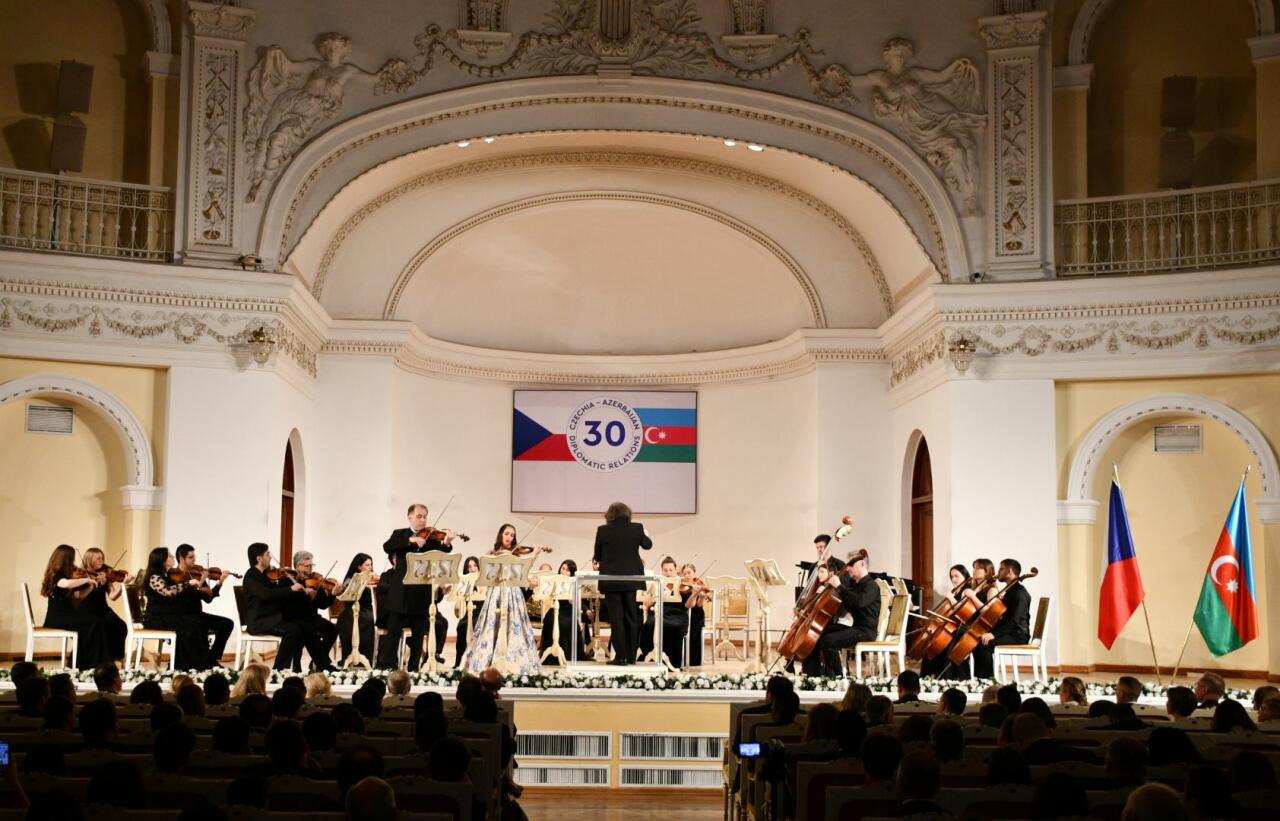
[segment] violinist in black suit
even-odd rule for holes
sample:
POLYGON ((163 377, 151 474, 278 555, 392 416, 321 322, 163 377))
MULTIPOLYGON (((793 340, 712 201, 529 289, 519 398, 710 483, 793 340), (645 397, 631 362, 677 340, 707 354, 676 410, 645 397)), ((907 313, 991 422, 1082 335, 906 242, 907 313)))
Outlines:
MULTIPOLYGON (((625 503, 617 502, 610 505, 604 516, 606 523, 597 529, 593 556, 601 575, 639 575, 644 573, 644 564, 639 554, 640 549, 651 549, 653 545, 642 524, 631 522, 632 511, 625 503)), ((609 664, 628 665, 634 662, 638 645, 640 624, 639 611, 636 601, 636 591, 644 587, 643 582, 617 581, 600 581, 599 590, 603 594, 611 628, 615 657, 609 664)))
POLYGON ((1030 639, 1030 616, 1031 596, 1022 583, 1016 583, 1022 572, 1021 564, 1011 557, 1001 560, 996 578, 1008 587, 1002 596, 1006 609, 1005 613, 990 631, 980 636, 980 642, 973 652, 974 664, 974 674, 976 678, 994 678, 993 654, 995 648, 1002 645, 1026 645, 1030 639))
POLYGON ((333 669, 328 660, 328 649, 318 634, 305 623, 288 619, 285 614, 286 602, 297 593, 305 593, 306 588, 288 575, 274 582, 266 574, 272 559, 268 546, 263 543, 253 543, 247 549, 250 567, 244 575, 243 584, 246 612, 246 625, 250 633, 276 635, 282 637, 274 664, 275 670, 288 670, 299 656, 304 646, 321 672, 333 669))
POLYGON ((417 671, 428 624, 428 614, 432 589, 430 585, 405 585, 404 579, 408 564, 406 554, 433 550, 452 552, 453 531, 445 530, 444 541, 428 540, 415 534, 427 528, 428 509, 425 504, 415 503, 407 508, 408 527, 395 530, 384 543, 384 551, 396 561, 394 567, 381 577, 388 583, 385 604, 387 611, 387 638, 379 649, 378 666, 385 669, 396 669, 400 634, 405 627, 411 628, 407 670, 417 671))

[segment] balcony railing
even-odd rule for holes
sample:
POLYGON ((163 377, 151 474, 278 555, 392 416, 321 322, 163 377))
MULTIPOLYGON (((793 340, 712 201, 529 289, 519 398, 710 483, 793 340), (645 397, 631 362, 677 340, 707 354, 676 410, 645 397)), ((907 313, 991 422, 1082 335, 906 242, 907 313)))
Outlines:
POLYGON ((1059 276, 1136 274, 1258 265, 1280 262, 1280 179, 1191 189, 1176 192, 1060 201, 1055 208, 1056 265, 1059 276))
POLYGON ((174 200, 172 190, 167 188, 83 179, 9 169, 0 169, 0 246, 75 254, 167 262, 172 258, 174 200))

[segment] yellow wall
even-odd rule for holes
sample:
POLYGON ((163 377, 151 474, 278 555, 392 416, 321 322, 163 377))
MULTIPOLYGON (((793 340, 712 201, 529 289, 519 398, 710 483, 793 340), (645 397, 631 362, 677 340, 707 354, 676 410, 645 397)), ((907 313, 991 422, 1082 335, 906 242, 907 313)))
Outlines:
POLYGON ((1090 49, 1094 71, 1089 100, 1088 157, 1089 196, 1100 196, 1148 192, 1158 190, 1160 145, 1161 83, 1164 77, 1177 74, 1198 76, 1195 124, 1190 131, 1196 143, 1193 185, 1210 185, 1254 180, 1256 172, 1254 70, 1246 40, 1254 34, 1252 6, 1243 0, 1209 3, 1198 0, 1128 0, 1114 5, 1103 22, 1094 29, 1090 49))
MULTIPOLYGON (((1060 526, 1060 658, 1062 665, 1151 665, 1151 652, 1140 610, 1131 620, 1110 652, 1097 639, 1097 603, 1105 558, 1110 465, 1118 466, 1142 574, 1157 653, 1162 666, 1173 666, 1185 636, 1207 565, 1245 465, 1255 463, 1246 486, 1262 637, 1244 648, 1214 661, 1197 632, 1192 634, 1183 663, 1184 671, 1214 668, 1260 671, 1271 668, 1267 623, 1267 538, 1280 536, 1275 525, 1263 529, 1253 504, 1262 496, 1257 464, 1243 442, 1224 426, 1201 417, 1142 419, 1116 437, 1100 461, 1091 497, 1101 501, 1095 526, 1060 526), (1204 431, 1202 453, 1182 455, 1155 454, 1151 443, 1154 424, 1199 423, 1204 431)), ((1280 440, 1280 375, 1261 376, 1064 383, 1057 387, 1059 498, 1065 498, 1068 473, 1081 440, 1102 416, 1122 405, 1156 394, 1191 394, 1217 399, 1249 418, 1273 443, 1280 440)))
MULTIPOLYGON (((159 511, 122 511, 118 488, 127 483, 125 457, 116 432, 98 412, 77 403, 74 431, 70 436, 25 433, 26 404, 69 404, 61 397, 25 398, 0 405, 0 552, 9 571, 0 582, 0 653, 21 653, 26 642, 20 583, 30 584, 37 622, 43 621, 44 601, 39 596, 39 583, 51 549, 64 542, 81 549, 98 545, 112 562, 129 543, 131 526, 141 530, 134 543, 153 546, 161 536, 159 511)), ((166 374, 153 369, 0 358, 0 383, 33 374, 56 374, 83 379, 118 397, 134 413, 153 446, 157 480, 162 476, 162 457, 155 444, 163 441, 166 374)), ((144 556, 134 555, 125 561, 135 569, 144 556)), ((41 645, 37 652, 48 652, 53 645, 41 645)))
POLYGON ((90 113, 78 115, 87 127, 83 177, 130 182, 148 182, 148 106, 144 55, 150 46, 149 26, 133 0, 4 0, 0 30, 0 166, 48 172, 48 155, 58 64, 64 58, 94 65, 90 113))

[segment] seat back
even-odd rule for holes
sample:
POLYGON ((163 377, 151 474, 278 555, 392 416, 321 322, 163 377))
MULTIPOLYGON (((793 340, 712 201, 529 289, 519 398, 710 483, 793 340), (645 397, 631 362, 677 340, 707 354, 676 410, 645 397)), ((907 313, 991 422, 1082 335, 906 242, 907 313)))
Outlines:
POLYGON ((1051 599, 1049 596, 1041 596, 1038 602, 1030 643, 1038 646, 1042 644, 1048 621, 1051 599))
POLYGON ((233 588, 239 626, 242 630, 246 629, 247 622, 245 614, 246 609, 245 592, 242 585, 235 585, 233 588))
POLYGON ((33 631, 36 626, 31 598, 29 590, 29 584, 24 581, 22 585, 25 603, 24 613, 26 620, 26 626, 29 633, 33 631))
POLYGON ((890 606, 889 616, 885 631, 884 641, 899 641, 905 637, 904 627, 910 603, 910 597, 902 592, 893 596, 890 606))
POLYGON ((131 628, 135 626, 139 626, 143 623, 144 611, 142 599, 142 591, 140 587, 135 585, 126 585, 124 588, 124 595, 131 628))
POLYGON ((882 579, 875 579, 880 595, 880 607, 876 638, 877 642, 885 640, 890 614, 890 606, 894 595, 889 583, 882 579))

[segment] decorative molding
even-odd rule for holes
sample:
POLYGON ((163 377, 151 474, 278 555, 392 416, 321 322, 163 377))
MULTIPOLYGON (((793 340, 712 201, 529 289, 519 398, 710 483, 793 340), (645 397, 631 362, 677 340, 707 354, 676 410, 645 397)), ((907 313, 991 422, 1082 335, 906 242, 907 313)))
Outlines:
POLYGON ((375 93, 402 91, 406 87, 401 76, 404 65, 392 59, 377 72, 369 72, 345 60, 352 48, 351 39, 330 31, 318 37, 315 46, 321 59, 291 60, 278 44, 268 47, 259 62, 249 71, 247 85, 249 101, 244 114, 245 147, 250 183, 247 200, 255 203, 264 184, 270 183, 293 157, 301 145, 315 133, 323 122, 339 115, 344 102, 346 84, 355 77, 375 81, 375 93))
POLYGON ((256 21, 256 11, 232 5, 214 2, 198 2, 191 0, 189 4, 189 16, 196 36, 233 40, 243 40, 256 21))
POLYGON ((239 70, 239 48, 202 44, 199 49, 196 96, 193 112, 195 120, 193 207, 190 211, 191 244, 231 249, 235 247, 233 212, 235 208, 235 114, 237 108, 236 89, 239 70))
POLYGON ((994 50, 1038 45, 1046 23, 1047 12, 1040 11, 1018 14, 1008 14, 979 18, 978 23, 978 31, 988 50, 994 50))
POLYGON ((1256 63, 1280 58, 1280 34, 1270 34, 1251 38, 1247 41, 1251 54, 1252 61, 1256 63))
POLYGON ((408 193, 445 181, 521 168, 591 165, 602 165, 665 169, 726 179, 775 192, 802 204, 832 223, 852 244, 867 266, 887 315, 895 311, 893 296, 878 260, 860 231, 831 205, 807 192, 776 179, 702 160, 636 152, 561 152, 498 158, 462 164, 424 174, 380 195, 360 208, 341 225, 330 240, 319 262, 312 286, 312 295, 320 299, 334 260, 342 245, 354 230, 377 211, 408 193))
MULTIPOLYGON (((1068 48, 1068 63, 1072 65, 1081 65, 1089 62, 1089 47, 1092 34, 1117 0, 1086 0, 1073 21, 1068 48)), ((1272 0, 1251 0, 1255 24, 1255 34, 1261 37, 1275 33, 1275 11, 1272 5, 1272 0)))
POLYGON ((1262 431, 1248 418, 1228 405, 1207 397, 1193 395, 1171 394, 1148 397, 1132 402, 1114 410, 1095 423, 1078 446, 1072 461, 1067 486, 1067 499, 1059 501, 1059 524, 1091 524, 1096 520, 1097 502, 1089 509, 1095 475, 1101 459, 1117 436, 1140 420, 1168 416, 1191 415, 1203 417, 1222 424, 1241 439, 1257 461, 1263 496, 1257 501, 1259 514, 1265 523, 1279 523, 1280 517, 1272 515, 1280 511, 1280 470, 1275 453, 1262 431))
POLYGON ((474 55, 477 59, 484 60, 488 59, 491 52, 499 52, 506 49, 513 35, 509 32, 499 31, 469 30, 458 29, 450 32, 461 48, 474 55))
POLYGON ((167 6, 165 0, 134 0, 135 4, 150 22, 151 36, 150 52, 158 53, 172 56, 173 51, 171 25, 167 6))
POLYGON ((163 505, 163 492, 161 488, 154 486, 132 485, 126 485, 119 488, 122 508, 126 510, 160 510, 163 505))
POLYGON ((1053 88, 1076 89, 1088 90, 1090 86, 1094 67, 1092 63, 1087 64, 1059 66, 1053 67, 1053 88))
POLYGON ((127 481, 126 487, 140 491, 159 491, 154 486, 154 462, 150 443, 139 420, 124 402, 107 390, 87 381, 59 374, 40 374, 10 380, 0 384, 0 405, 22 397, 51 396, 64 397, 84 404, 102 415, 116 433, 124 449, 127 481))
POLYGON ((457 223, 436 235, 419 251, 403 269, 393 285, 387 299, 382 318, 388 320, 396 319, 399 302, 410 281, 436 252, 469 231, 493 220, 526 210, 560 203, 602 201, 641 203, 677 209, 713 220, 735 231, 760 246, 787 268, 802 291, 809 306, 814 328, 827 328, 825 313, 815 287, 799 263, 779 245, 762 232, 718 210, 690 201, 647 193, 624 191, 579 191, 537 196, 505 204, 474 215, 457 223))
POLYGON ((732 15, 733 35, 761 35, 765 33, 768 0, 726 0, 732 15))
POLYGON ((890 388, 895 387, 925 369, 933 363, 942 361, 945 350, 944 332, 940 329, 934 331, 907 347, 892 354, 890 361, 890 388))
POLYGON ((506 25, 506 17, 508 0, 460 0, 462 24, 459 28, 473 31, 488 32, 504 32, 506 25))
POLYGON ((181 70, 178 54, 149 51, 144 54, 143 67, 149 77, 155 77, 176 78, 180 76, 181 70))
MULTIPOLYGON (((414 131, 430 132, 431 128, 447 121, 539 106, 578 105, 606 106, 614 105, 660 106, 683 110, 694 110, 715 116, 728 116, 793 130, 835 143, 845 149, 863 154, 881 167, 903 186, 928 226, 929 247, 916 237, 944 283, 950 281, 949 253, 957 253, 960 267, 967 270, 968 253, 954 218, 948 222, 949 235, 956 239, 950 246, 945 239, 938 209, 900 162, 882 148, 856 136, 847 129, 830 128, 809 121, 766 113, 755 107, 708 103, 695 100, 673 100, 663 96, 616 94, 555 94, 546 96, 524 96, 499 102, 460 106, 369 131, 354 139, 344 140, 314 164, 289 195, 288 206, 277 209, 284 214, 278 231, 271 231, 270 236, 278 236, 277 260, 287 259, 291 250, 290 245, 302 203, 319 178, 351 153, 376 141, 414 131)), ((842 172, 849 173, 844 166, 828 163, 842 172)), ((428 149, 436 144, 430 143, 421 146, 428 149)))

